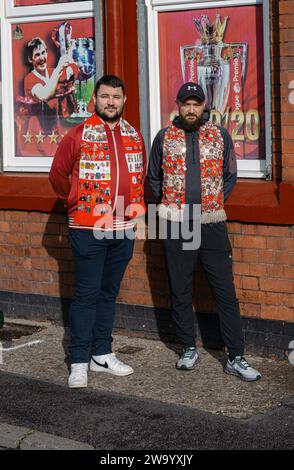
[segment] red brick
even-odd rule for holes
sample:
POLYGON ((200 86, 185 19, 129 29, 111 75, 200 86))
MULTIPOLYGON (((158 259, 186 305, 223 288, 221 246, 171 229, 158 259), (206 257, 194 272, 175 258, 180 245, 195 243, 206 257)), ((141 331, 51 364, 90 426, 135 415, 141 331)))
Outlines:
POLYGON ((42 246, 43 239, 43 235, 41 234, 34 234, 30 236, 30 246, 35 247, 42 246))
POLYGON ((126 278, 132 279, 135 284, 136 280, 137 279, 145 279, 147 278, 147 274, 146 269, 140 266, 133 266, 129 264, 129 265, 127 268, 125 275, 126 278))
POLYGON ((292 293, 293 291, 293 281, 286 280, 282 279, 277 279, 270 278, 266 279, 260 279, 260 289, 265 291, 274 292, 287 292, 292 293))
POLYGON ((239 248, 234 248, 233 251, 233 260, 234 262, 238 261, 242 261, 243 259, 243 249, 239 248))
POLYGON ((280 38, 280 42, 294 42, 294 29, 282 29, 279 31, 280 35, 279 33, 280 38))
POLYGON ((46 223, 50 221, 51 219, 52 221, 52 216, 53 214, 44 213, 40 213, 40 217, 39 218, 40 222, 46 223))
POLYGON ((45 258, 48 257, 48 252, 46 248, 42 247, 28 247, 27 252, 28 256, 33 257, 41 258, 45 258))
POLYGON ((270 271, 269 270, 269 266, 266 264, 256 263, 253 263, 249 264, 249 275, 254 276, 260 277, 264 276, 266 277, 270 271))
POLYGON ((228 230, 229 234, 241 234, 242 232, 242 225, 241 223, 233 222, 235 223, 229 222, 228 223, 228 230))
POLYGON ((253 224, 247 225, 244 224, 242 227, 242 234, 247 235, 257 235, 258 226, 253 224))
MULTIPOLYGON (((259 251, 254 249, 244 249, 246 248, 242 249, 242 261, 245 262, 257 262, 259 259, 259 251)), ((234 260, 234 257, 233 258, 234 260)))
POLYGON ((252 236, 243 236, 245 235, 240 236, 236 235, 238 236, 235 236, 234 245, 235 247, 250 248, 261 248, 261 249, 266 247, 266 240, 264 237, 252 236))
MULTIPOLYGON (((41 261, 43 262, 39 264, 41 265, 40 267, 47 270, 50 271, 58 272, 60 269, 60 261, 55 259, 51 257, 49 259, 49 257, 46 259, 41 261)), ((39 267, 38 269, 40 269, 39 267)))
POLYGON ((16 257, 21 257, 26 256, 26 250, 22 247, 7 245, 0 245, 0 255, 1 253, 4 255, 6 254, 10 256, 12 259, 16 257))
POLYGON ((281 57, 280 60, 280 66, 281 70, 293 70, 294 64, 294 57, 281 57))
POLYGON ((281 247, 281 238, 275 237, 268 237, 266 240, 266 248, 270 250, 279 250, 281 247))
POLYGON ((287 265, 291 265, 291 255, 286 251, 276 251, 275 254, 273 262, 276 264, 287 265))
POLYGON ((14 233, 8 233, 6 237, 7 242, 8 244, 17 245, 22 245, 20 246, 28 245, 29 235, 14 233))
POLYGON ((281 29, 288 28, 293 28, 294 20, 294 15, 292 11, 292 14, 282 15, 280 16, 279 20, 279 24, 281 29))
POLYGON ((134 254, 131 260, 130 265, 135 266, 139 265, 144 266, 146 266, 146 255, 143 253, 134 253, 134 254))
POLYGON ((287 0, 283 1, 280 1, 279 4, 279 13, 280 15, 287 14, 292 14, 294 13, 294 9, 293 0, 287 0))
MULTIPOLYGON (((282 139, 294 140, 294 127, 292 126, 283 126, 282 131, 282 139)), ((290 104, 288 100, 288 96, 289 92, 287 89, 286 93, 287 93, 286 97, 287 99, 287 103, 290 107, 292 106, 293 108, 293 104, 290 104)), ((282 111, 285 111, 285 108, 283 108, 282 111)), ((293 46, 292 44, 292 47, 294 50, 293 46)))
POLYGON ((233 270, 234 274, 244 275, 245 276, 250 274, 250 266, 248 263, 234 262, 233 265, 233 270))
POLYGON ((249 303, 260 304, 265 296, 265 293, 258 290, 258 291, 241 289, 237 289, 237 297, 240 302, 245 302, 249 303))
POLYGON ((283 154, 282 161, 283 167, 289 167, 294 166, 294 154, 283 154))
POLYGON ((136 240, 134 246, 134 253, 142 253, 142 252, 146 254, 150 252, 150 244, 148 241, 142 240, 136 240))
MULTIPOLYGON (((294 123, 294 113, 291 113, 287 112, 289 113, 284 113, 281 118, 281 121, 282 125, 293 125, 294 123)), ((293 78, 294 81, 294 76, 293 78)), ((294 75, 294 73, 292 74, 294 75)))
POLYGON ((134 282, 130 279, 124 278, 121 284, 121 289, 123 290, 127 290, 139 292, 144 292, 149 289, 146 289, 146 285, 145 283, 146 281, 137 279, 135 284, 134 286, 134 282))
POLYGON ((121 290, 118 297, 118 301, 124 303, 134 305, 140 305, 153 306, 153 298, 151 294, 145 293, 138 293, 129 291, 125 291, 121 290))
POLYGON ((278 306, 262 305, 261 308, 261 312, 260 314, 261 318, 271 319, 276 320, 281 320, 288 321, 292 322, 294 319, 294 310, 288 307, 278 306))
POLYGON ((281 249, 284 250, 294 251, 294 238, 282 238, 281 241, 281 249))
POLYGON ((28 221, 27 222, 23 222, 23 229, 24 233, 43 233, 45 230, 46 225, 45 224, 40 222, 41 223, 35 222, 32 223, 28 221))
POLYGON ((241 288, 242 288, 242 276, 238 275, 234 275, 234 282, 236 289, 241 288))
POLYGON ((269 265, 269 272, 272 278, 289 279, 294 279, 294 266, 284 265, 269 265))
POLYGON ((281 293, 265 292, 265 298, 263 303, 267 305, 280 305, 294 308, 294 294, 285 293, 281 293))
POLYGON ((0 209, 0 221, 5 221, 6 220, 5 217, 6 211, 0 209))
POLYGON ((269 250, 260 250, 258 253, 258 261, 262 263, 275 263, 276 255, 276 254, 280 252, 273 250, 267 249, 269 250))
POLYGON ((240 305, 240 310, 241 316, 249 317, 253 317, 257 318, 260 316, 261 306, 257 304, 249 304, 245 303, 245 304, 241 302, 240 305))
POLYGON ((283 181, 286 182, 294 182, 294 168, 292 167, 285 167, 284 169, 283 167, 282 173, 283 181))
POLYGON ((258 290, 259 286, 258 282, 258 278, 254 277, 244 276, 242 278, 242 287, 243 289, 258 290))
POLYGON ((0 232, 9 232, 10 230, 10 224, 7 222, 0 222, 0 232))
MULTIPOLYGON (((289 227, 280 226, 266 225, 261 225, 257 226, 257 234, 260 235, 268 237, 280 237, 289 236, 291 232, 291 228, 289 227)), ((294 154, 293 157, 294 159, 294 154)))

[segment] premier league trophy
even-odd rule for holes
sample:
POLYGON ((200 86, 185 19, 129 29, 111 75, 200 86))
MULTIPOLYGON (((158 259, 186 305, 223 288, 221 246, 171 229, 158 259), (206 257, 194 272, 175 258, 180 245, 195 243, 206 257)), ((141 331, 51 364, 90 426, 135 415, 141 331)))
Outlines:
POLYGON ((72 25, 68 22, 64 22, 52 32, 52 38, 57 47, 60 48, 60 52, 61 56, 67 54, 70 62, 68 69, 72 68, 72 69, 76 68, 74 92, 73 96, 75 103, 75 109, 67 119, 70 122, 81 122, 91 115, 87 110, 94 88, 94 78, 96 70, 95 51, 95 41, 91 38, 72 38, 72 25))
POLYGON ((201 18, 194 19, 194 23, 201 38, 201 44, 195 45, 181 46, 181 59, 183 78, 185 82, 193 81, 201 85, 206 95, 208 108, 218 110, 222 116, 225 112, 232 83, 236 98, 234 106, 241 109, 242 105, 242 93, 247 61, 247 43, 224 43, 223 39, 227 24, 228 19, 227 15, 222 23, 220 14, 216 14, 215 22, 211 24, 208 15, 201 15, 201 18))

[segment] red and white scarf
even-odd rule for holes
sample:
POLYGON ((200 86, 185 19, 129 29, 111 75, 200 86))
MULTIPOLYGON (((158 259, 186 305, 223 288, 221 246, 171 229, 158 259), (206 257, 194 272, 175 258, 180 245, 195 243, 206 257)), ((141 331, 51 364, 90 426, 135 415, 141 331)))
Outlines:
MULTIPOLYGON (((199 134, 200 168, 201 190, 201 223, 208 223, 226 221, 226 214, 224 208, 223 177, 223 160, 224 142, 219 128, 209 121, 200 127, 199 134)), ((167 130, 164 137, 163 148, 163 161, 162 165, 163 173, 163 194, 162 203, 159 209, 159 216, 168 219, 175 221, 183 221, 186 196, 186 142, 185 131, 174 126, 170 126, 167 130)))

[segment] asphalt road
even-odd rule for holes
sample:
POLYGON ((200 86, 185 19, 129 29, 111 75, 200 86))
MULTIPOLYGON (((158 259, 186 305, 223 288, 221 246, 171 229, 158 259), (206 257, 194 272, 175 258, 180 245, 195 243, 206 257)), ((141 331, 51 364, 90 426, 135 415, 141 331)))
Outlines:
POLYGON ((0 375, 0 422, 31 428, 39 431, 90 444, 97 450, 182 450, 188 449, 192 450, 211 449, 232 450, 267 449, 294 450, 294 399, 288 400, 281 406, 265 414, 260 414, 247 419, 224 417, 185 406, 164 403, 154 400, 137 398, 122 394, 89 389, 71 390, 67 387, 2 371, 0 375))

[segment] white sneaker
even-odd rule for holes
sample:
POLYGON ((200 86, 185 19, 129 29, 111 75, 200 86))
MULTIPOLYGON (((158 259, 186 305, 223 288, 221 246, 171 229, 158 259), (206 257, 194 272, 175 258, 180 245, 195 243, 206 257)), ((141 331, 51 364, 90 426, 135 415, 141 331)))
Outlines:
POLYGON ((87 387, 87 379, 88 363, 74 363, 76 364, 71 364, 71 373, 68 380, 68 384, 70 388, 82 388, 87 387))
POLYGON ((232 375, 234 375, 245 381, 252 382, 260 379, 261 378, 261 374, 255 369, 250 366, 244 357, 240 356, 236 356, 234 360, 232 361, 228 360, 224 370, 225 373, 232 375))
POLYGON ((104 355, 96 356, 92 356, 90 363, 90 370, 96 372, 105 372, 110 373, 114 375, 121 376, 131 375, 134 371, 131 367, 125 364, 118 359, 114 353, 104 355))

